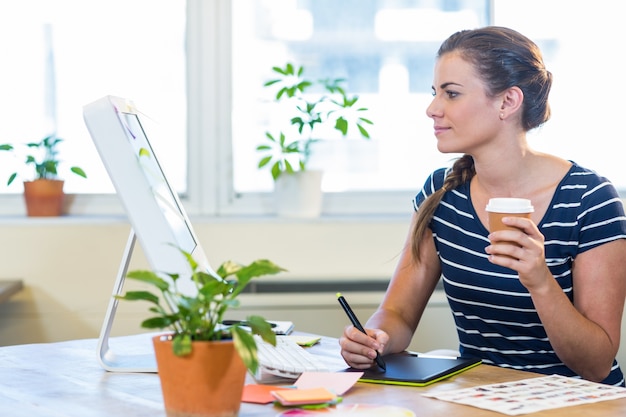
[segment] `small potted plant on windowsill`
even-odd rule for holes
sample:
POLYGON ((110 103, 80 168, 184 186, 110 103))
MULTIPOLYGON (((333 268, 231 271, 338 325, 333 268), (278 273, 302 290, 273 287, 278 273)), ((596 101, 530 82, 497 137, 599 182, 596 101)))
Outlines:
POLYGON ((190 265, 191 277, 183 277, 146 270, 130 271, 127 277, 153 286, 158 290, 157 294, 147 291, 129 291, 116 298, 124 300, 141 300, 149 302, 152 306, 149 310, 154 315, 141 323, 142 327, 149 329, 169 329, 169 334, 154 337, 153 341, 166 411, 170 415, 216 416, 236 415, 239 409, 247 369, 254 374, 258 368, 257 346, 253 334, 260 335, 263 340, 275 345, 276 337, 269 323, 260 316, 250 316, 245 320, 250 332, 235 324, 226 326, 222 324, 226 310, 240 306, 238 296, 253 278, 278 273, 285 270, 268 260, 257 260, 245 266, 231 261, 223 262, 214 275, 201 269, 190 254, 180 250, 190 265), (177 285, 180 279, 190 279, 194 282, 195 290, 192 294, 182 292, 177 285))
MULTIPOLYGON (((65 195, 63 189, 64 183, 57 170, 60 162, 57 146, 64 140, 54 135, 50 135, 37 142, 33 142, 25 144, 28 151, 24 161, 25 165, 32 166, 34 172, 32 180, 24 180, 24 197, 28 216, 58 216, 63 214, 65 195)), ((69 171, 81 177, 86 178, 86 174, 82 168, 73 165, 69 171)), ((0 150, 17 152, 16 148, 9 144, 0 145, 0 150)), ((11 185, 19 174, 15 172, 8 177, 7 185, 11 185)))
POLYGON ((290 109, 289 124, 278 133, 265 132, 266 142, 256 147, 261 156, 258 166, 259 170, 269 168, 275 185, 276 207, 279 215, 290 217, 318 217, 321 210, 321 190, 322 172, 318 170, 309 170, 309 164, 315 143, 321 140, 320 132, 331 130, 339 132, 344 140, 356 126, 359 138, 370 139, 370 135, 366 127, 374 123, 364 116, 369 109, 360 106, 358 95, 349 95, 343 86, 346 80, 341 78, 313 80, 304 77, 304 67, 288 63, 283 67, 271 68, 279 77, 266 82, 264 86, 270 88, 279 87, 274 99, 277 103, 290 109), (323 92, 317 97, 307 92, 316 87, 323 92))

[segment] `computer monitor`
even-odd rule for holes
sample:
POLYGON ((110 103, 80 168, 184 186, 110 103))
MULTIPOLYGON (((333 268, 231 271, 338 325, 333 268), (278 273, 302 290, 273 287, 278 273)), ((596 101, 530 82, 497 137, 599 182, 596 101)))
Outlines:
MULTIPOLYGON (((170 186, 142 125, 142 114, 129 99, 111 96, 106 96, 83 107, 83 114, 85 123, 129 219, 131 228, 129 237, 113 290, 113 295, 121 295, 135 243, 137 239, 153 271, 178 274, 182 277, 190 275, 190 267, 180 248, 192 254, 197 263, 209 272, 213 272, 177 194, 170 186)), ((156 363, 153 352, 120 354, 113 351, 109 345, 109 337, 115 316, 118 300, 111 297, 98 342, 98 357, 102 366, 109 371, 132 372, 156 372, 156 363)), ((178 283, 182 291, 186 291, 183 281, 178 283)), ((191 290, 193 283, 189 280, 187 289, 191 290)))

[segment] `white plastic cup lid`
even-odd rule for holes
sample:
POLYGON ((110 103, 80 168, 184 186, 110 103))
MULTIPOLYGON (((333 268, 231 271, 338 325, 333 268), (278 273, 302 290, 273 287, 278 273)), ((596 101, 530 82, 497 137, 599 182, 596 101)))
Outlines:
POLYGON ((515 198, 491 198, 485 209, 489 212, 508 213, 529 213, 534 211, 531 201, 527 199, 515 198))

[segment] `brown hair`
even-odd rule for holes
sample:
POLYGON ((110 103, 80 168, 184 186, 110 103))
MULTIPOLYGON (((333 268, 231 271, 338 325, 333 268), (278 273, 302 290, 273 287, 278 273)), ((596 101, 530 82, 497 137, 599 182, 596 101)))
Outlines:
MULTIPOLYGON (((550 117, 548 98, 552 83, 552 74, 546 70, 539 47, 528 38, 509 28, 490 26, 484 28, 460 31, 452 35, 442 43, 437 54, 437 58, 451 52, 459 53, 462 58, 473 65, 484 82, 490 95, 496 95, 514 86, 520 87, 524 95, 521 123, 526 132, 545 123, 550 117)), ((451 171, 447 176, 441 189, 437 190, 424 201, 419 208, 417 218, 412 230, 412 254, 414 260, 419 260, 420 243, 425 231, 429 228, 433 215, 445 193, 471 180, 475 173, 473 157, 465 155, 454 163, 451 171)))

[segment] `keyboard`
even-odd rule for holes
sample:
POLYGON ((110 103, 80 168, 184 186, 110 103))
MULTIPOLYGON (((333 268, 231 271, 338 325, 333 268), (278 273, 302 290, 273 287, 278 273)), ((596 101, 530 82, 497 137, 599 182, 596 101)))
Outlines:
POLYGON ((262 379, 262 374, 269 374, 275 376, 292 379, 297 379, 304 372, 325 372, 329 370, 320 360, 313 355, 287 336, 276 336, 276 347, 264 341, 258 335, 254 335, 257 344, 259 363, 259 369, 256 376, 262 379))

